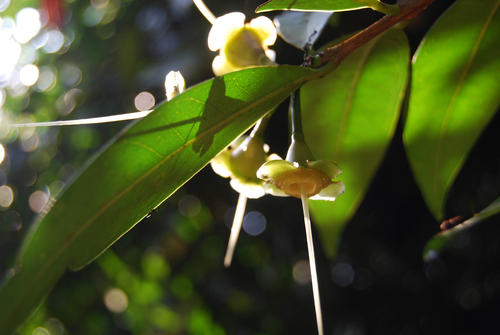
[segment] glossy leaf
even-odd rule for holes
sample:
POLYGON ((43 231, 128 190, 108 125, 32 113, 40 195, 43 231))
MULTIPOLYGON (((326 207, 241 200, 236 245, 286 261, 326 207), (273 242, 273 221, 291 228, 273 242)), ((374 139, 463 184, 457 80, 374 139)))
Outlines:
POLYGON ((234 139, 289 95, 292 90, 319 72, 295 66, 280 66, 248 69, 212 79, 196 86, 170 101, 159 106, 153 113, 127 127, 93 158, 69 186, 50 210, 35 226, 22 248, 16 266, 0 290, 0 334, 8 333, 25 318, 49 291, 67 267, 78 269, 90 262, 186 182, 234 139))
POLYGON ((285 40, 288 43, 300 49, 304 49, 305 46, 314 44, 332 14, 331 13, 317 12, 294 12, 286 12, 275 16, 274 20, 279 36, 285 40))
POLYGON ((260 5, 255 12, 263 12, 277 10, 313 11, 347 11, 367 8, 367 5, 354 0, 332 0, 328 1, 322 0, 272 0, 260 5))
POLYGON ((270 0, 257 8, 256 12, 262 12, 276 10, 308 11, 322 11, 333 12, 357 10, 366 8, 370 8, 383 13, 392 15, 399 12, 399 7, 395 5, 390 5, 378 0, 270 0))
POLYGON ((498 12, 500 0, 483 0, 479 6, 476 0, 460 0, 442 16, 425 37, 414 59, 409 111, 404 131, 404 143, 413 172, 426 202, 434 216, 440 221, 443 217, 443 208, 447 193, 472 147, 483 129, 493 116, 500 103, 500 16, 498 12))
POLYGON ((325 249, 330 256, 334 254, 339 236, 345 224, 356 211, 373 177, 394 134, 407 81, 409 62, 409 47, 404 33, 398 30, 390 31, 359 49, 344 60, 337 70, 321 79, 307 83, 301 90, 304 129, 306 140, 316 159, 336 161, 344 173, 337 178, 345 183, 346 191, 334 202, 312 201, 311 206, 314 221, 319 227, 325 249))
POLYGON ((442 232, 434 236, 425 246, 423 256, 425 260, 430 260, 451 242, 466 232, 477 224, 491 217, 500 213, 500 198, 497 198, 495 201, 479 213, 469 219, 450 229, 442 232))

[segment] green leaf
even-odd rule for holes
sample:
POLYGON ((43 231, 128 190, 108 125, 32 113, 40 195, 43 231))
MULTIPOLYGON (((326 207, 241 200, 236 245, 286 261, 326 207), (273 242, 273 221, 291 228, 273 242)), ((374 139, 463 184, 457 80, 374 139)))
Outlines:
POLYGON ((409 62, 409 49, 406 37, 402 31, 393 30, 370 42, 346 58, 335 71, 323 78, 305 84, 301 90, 304 132, 306 140, 316 159, 336 161, 344 173, 337 178, 345 183, 346 191, 334 202, 312 201, 311 206, 314 221, 319 227, 325 251, 331 256, 334 254, 340 234, 345 224, 356 211, 374 175, 393 136, 398 119, 407 81, 409 62))
POLYGON ((347 11, 367 8, 367 5, 354 0, 331 0, 327 1, 323 0, 270 0, 258 7, 256 12, 263 12, 275 10, 284 10, 307 11, 347 11))
POLYGON ((207 164, 210 160, 233 140, 284 99, 305 81, 322 73, 297 66, 275 66, 249 69, 215 78, 197 85, 169 102, 161 105, 145 118, 133 123, 119 134, 97 155, 89 161, 84 169, 66 189, 47 214, 36 224, 27 238, 18 258, 16 267, 9 272, 9 276, 0 289, 0 334, 10 333, 37 306, 67 268, 78 269, 90 262, 124 234, 207 164))
POLYGON ((258 7, 256 12, 263 12, 275 10, 309 11, 325 11, 330 12, 349 11, 369 8, 389 15, 393 15, 399 13, 399 7, 396 5, 392 5, 384 3, 378 0, 270 0, 258 7))
POLYGON ((410 101, 408 115, 404 131, 404 143, 413 172, 426 202, 434 216, 440 221, 443 217, 443 210, 446 195, 472 147, 483 129, 491 119, 500 103, 500 16, 498 12, 500 0, 483 0, 479 6, 476 0, 458 0, 437 22, 425 37, 414 59, 410 101))
POLYGON ((480 212, 469 219, 450 229, 435 235, 425 246, 423 254, 424 260, 429 260, 431 259, 451 242, 461 235, 468 231, 477 224, 491 217, 500 213, 500 196, 491 204, 480 212))

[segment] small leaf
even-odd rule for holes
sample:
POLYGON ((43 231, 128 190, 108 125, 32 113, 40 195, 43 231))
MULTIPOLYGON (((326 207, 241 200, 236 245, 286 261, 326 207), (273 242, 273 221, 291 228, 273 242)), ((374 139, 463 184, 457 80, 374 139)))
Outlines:
POLYGON ((480 212, 469 219, 450 229, 436 235, 430 240, 429 240, 424 249, 423 256, 426 261, 431 259, 451 242, 469 230, 477 224, 491 217, 500 213, 500 198, 497 198, 494 202, 480 212))
POLYGON ((119 134, 97 155, 89 161, 84 169, 66 189, 48 213, 35 224, 24 244, 15 267, 0 289, 0 334, 10 333, 40 303, 68 266, 76 270, 89 263, 186 182, 233 140, 284 99, 305 81, 322 73, 295 66, 274 66, 248 69, 212 79, 193 87, 169 102, 161 105, 145 118, 133 123, 119 134))
POLYGON ((316 12, 286 12, 275 16, 274 21, 279 35, 288 43, 300 49, 304 49, 305 45, 313 45, 314 43, 320 35, 324 27, 327 23, 332 13, 316 12))
POLYGON ((498 12, 500 0, 483 0, 479 6, 476 0, 459 0, 438 20, 425 37, 415 56, 414 60, 409 110, 404 132, 404 141, 411 167, 426 203, 437 220, 442 220, 445 199, 448 191, 480 133, 492 118, 500 103, 500 16, 498 12))
POLYGON ((399 6, 387 4, 379 0, 271 0, 257 7, 256 12, 263 12, 275 10, 309 11, 323 12, 325 11, 330 12, 349 11, 370 8, 372 9, 388 15, 396 15, 399 11, 399 6))
POLYGON ((370 42, 346 58, 336 70, 324 78, 306 83, 301 90, 304 132, 306 140, 316 159, 336 161, 344 173, 337 178, 345 183, 345 193, 332 203, 319 201, 310 202, 314 221, 318 225, 325 250, 331 257, 334 253, 340 234, 345 224, 356 211, 374 175, 393 136, 396 127, 408 77, 409 47, 403 31, 393 30, 370 42))
POLYGON ((256 12, 263 12, 275 10, 283 10, 306 11, 326 11, 330 12, 337 11, 347 11, 367 8, 367 5, 354 0, 327 0, 329 1, 321 0, 270 0, 258 7, 256 12))

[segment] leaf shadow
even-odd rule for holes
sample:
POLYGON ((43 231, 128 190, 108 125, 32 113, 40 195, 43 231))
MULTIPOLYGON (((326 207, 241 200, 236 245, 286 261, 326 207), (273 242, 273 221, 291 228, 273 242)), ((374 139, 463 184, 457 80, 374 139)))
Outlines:
POLYGON ((195 137, 204 137, 204 141, 197 141, 193 143, 193 150, 201 156, 205 154, 213 142, 215 131, 209 131, 219 126, 217 125, 224 121, 220 119, 220 109, 226 106, 233 106, 233 108, 239 104, 244 104, 242 100, 231 98, 226 95, 226 83, 223 77, 214 77, 211 88, 203 109, 200 115, 200 122, 195 137))

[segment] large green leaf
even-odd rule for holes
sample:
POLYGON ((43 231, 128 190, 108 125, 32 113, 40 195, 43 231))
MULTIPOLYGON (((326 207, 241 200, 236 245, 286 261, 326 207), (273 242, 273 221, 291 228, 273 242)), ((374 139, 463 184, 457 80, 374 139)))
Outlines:
POLYGON ((401 30, 390 31, 362 47, 345 59, 338 69, 325 77, 305 84, 301 90, 304 130, 307 142, 316 158, 336 161, 344 172, 339 178, 346 184, 346 192, 334 202, 312 201, 311 207, 315 223, 319 226, 325 251, 331 256, 335 252, 338 239, 344 225, 353 215, 360 203, 383 157, 385 151, 394 133, 407 82, 409 62, 409 49, 406 37, 401 30))
POLYGON ((16 267, 9 272, 9 276, 0 290, 0 334, 7 333, 16 327, 39 303, 67 268, 79 269, 96 257, 181 186, 210 161, 214 156, 267 112, 273 108, 305 81, 317 76, 320 72, 294 66, 275 66, 249 69, 215 78, 195 86, 171 101, 163 104, 145 118, 132 124, 119 134, 97 155, 93 158, 69 186, 50 210, 34 227, 21 250, 16 267))
POLYGON ((483 129, 493 116, 500 103, 500 18, 498 12, 500 0, 484 0, 479 3, 475 0, 459 0, 442 16, 425 37, 415 56, 414 61, 409 110, 404 132, 404 143, 413 172, 426 202, 436 219, 442 220, 446 194, 463 164, 468 153, 483 129))
POLYGON ((394 5, 390 5, 377 0, 270 0, 258 7, 256 12, 263 12, 275 10, 311 11, 324 11, 333 12, 357 10, 361 9, 368 8, 388 14, 394 14, 399 11, 399 7, 394 5))

